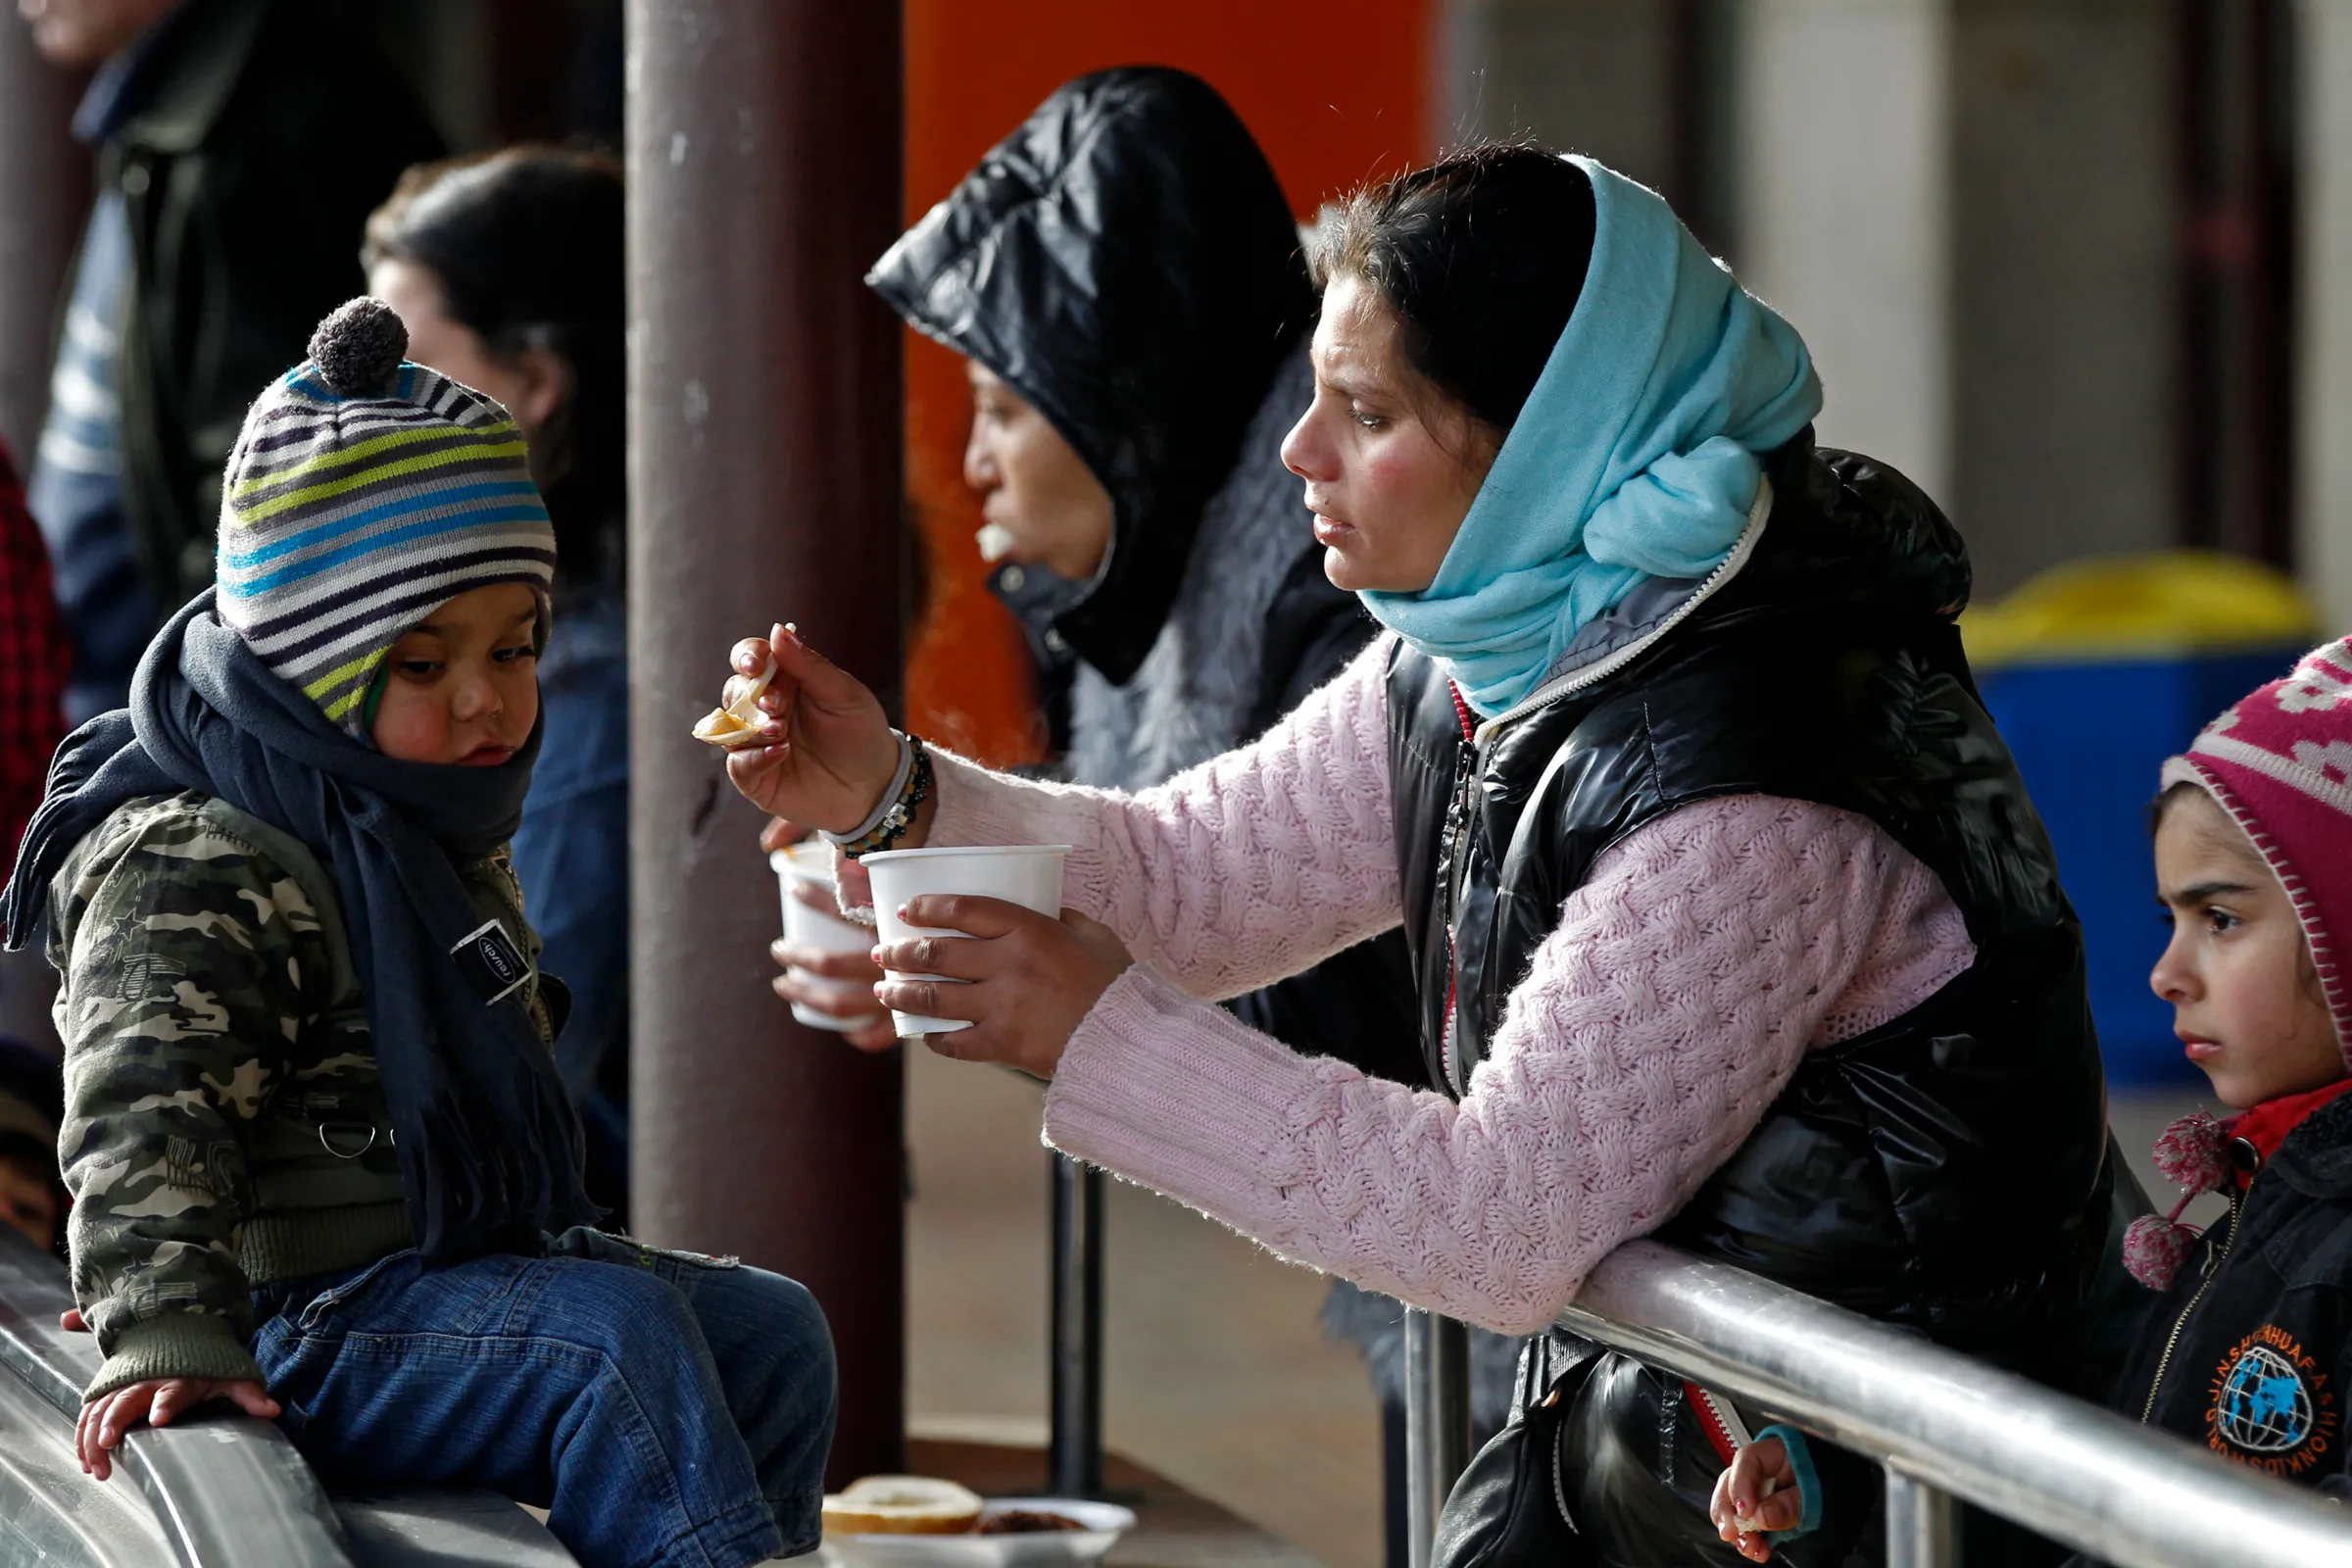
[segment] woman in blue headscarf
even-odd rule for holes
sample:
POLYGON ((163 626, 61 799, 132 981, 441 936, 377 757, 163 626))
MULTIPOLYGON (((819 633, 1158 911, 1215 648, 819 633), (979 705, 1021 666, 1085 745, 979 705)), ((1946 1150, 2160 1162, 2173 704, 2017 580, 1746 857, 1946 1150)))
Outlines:
MULTIPOLYGON (((1322 237, 1314 398, 1286 442, 1334 583, 1356 591, 1389 634, 1260 741, 1133 796, 996 776, 889 730, 872 697, 783 629, 736 649, 745 675, 777 658, 761 744, 733 756, 734 781, 768 811, 835 828, 852 856, 886 846, 1070 843, 1063 921, 982 899, 916 899, 906 917, 971 935, 890 946, 880 986, 890 1007, 973 1022, 933 1047, 1050 1077, 1045 1133, 1056 1147, 1205 1210, 1284 1255, 1503 1333, 1544 1332, 1594 1263, 1625 1239, 1651 1234, 2051 1381, 2098 1379, 2074 1337, 2112 1222, 2098 1058, 2083 997, 2080 937, 2032 805, 1975 692, 1954 626, 1970 584, 1964 546, 1930 499, 1883 465, 1813 442, 1823 392, 1800 336, 1700 248, 1657 195, 1587 159, 1486 147, 1359 194, 1322 237), (1425 1079, 1404 1085, 1298 1055, 1207 1004, 1401 923, 1416 957, 1425 1079)), ((1530 1348, 1519 1415, 1478 1461, 1496 1484, 1457 1489, 1446 1561, 1720 1562, 1708 1491, 1755 1413, 1554 1330, 1530 1348), (1512 1477, 1545 1494, 1511 1509, 1512 1477)), ((1804 1502, 1772 1544, 1791 1563, 1876 1559, 1875 1509, 1842 1499, 1809 1535, 1824 1496, 1877 1485, 1872 1465, 1793 1439, 1790 1481, 1804 1502)))

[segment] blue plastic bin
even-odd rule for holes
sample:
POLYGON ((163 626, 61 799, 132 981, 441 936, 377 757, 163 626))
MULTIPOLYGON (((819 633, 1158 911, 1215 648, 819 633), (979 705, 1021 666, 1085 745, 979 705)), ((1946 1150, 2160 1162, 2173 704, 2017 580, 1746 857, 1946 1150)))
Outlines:
POLYGON ((2155 796, 2161 762, 2183 749, 2208 720, 2257 686, 2285 674, 2304 648, 2300 643, 2261 652, 2085 663, 2012 664, 1979 673, 1985 705, 2012 751, 2055 847, 2064 887, 2084 927, 2089 993, 2109 1080, 2117 1085, 2203 1085, 2172 1032, 2173 1010, 2149 990, 2148 975, 2168 936, 2157 906, 2146 808, 2155 796))

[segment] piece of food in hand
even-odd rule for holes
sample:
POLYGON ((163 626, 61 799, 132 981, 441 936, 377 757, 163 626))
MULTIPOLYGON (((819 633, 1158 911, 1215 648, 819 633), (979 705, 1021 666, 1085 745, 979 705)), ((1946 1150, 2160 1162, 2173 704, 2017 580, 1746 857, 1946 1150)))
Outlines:
POLYGON ((992 1535, 1077 1531, 1088 1528, 1083 1522, 1060 1514, 1042 1510, 1013 1508, 1004 1510, 981 1520, 975 1534, 992 1535))
POLYGON ((695 739, 731 750, 752 743, 758 739, 763 719, 758 704, 778 669, 771 654, 758 676, 746 682, 739 676, 729 677, 728 689, 736 695, 697 722, 692 732, 695 739))
POLYGON ((842 1493, 824 1496, 822 1508, 823 1531, 829 1535, 891 1534, 968 1534, 978 1525, 983 1505, 980 1495, 951 1481, 919 1476, 880 1475, 860 1478, 842 1493))

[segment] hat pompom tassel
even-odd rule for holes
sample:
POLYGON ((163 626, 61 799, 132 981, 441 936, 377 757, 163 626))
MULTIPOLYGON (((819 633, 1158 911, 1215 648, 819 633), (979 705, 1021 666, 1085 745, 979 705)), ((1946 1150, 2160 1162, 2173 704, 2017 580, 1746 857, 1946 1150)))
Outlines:
POLYGON ((2170 1287, 2202 1233, 2170 1217, 2143 1215, 2131 1223, 2126 1232, 2122 1249, 2124 1266, 2137 1282, 2152 1290, 2162 1291, 2170 1287))
POLYGON ((2195 1198, 2220 1188, 2230 1174, 2224 1144, 2225 1124, 2201 1110, 2172 1122, 2157 1139, 2151 1152, 2158 1171, 2180 1188, 2180 1197, 2166 1216, 2145 1215, 2131 1221, 2122 1244, 2123 1264, 2134 1279, 2153 1291, 2168 1289, 2203 1233, 2179 1221, 2181 1213, 2195 1198))
POLYGON ((2219 1189, 2230 1172, 2224 1150, 2224 1125, 2208 1112, 2198 1111, 2173 1121, 2155 1141, 2151 1154, 2159 1173, 2191 1196, 2219 1189))

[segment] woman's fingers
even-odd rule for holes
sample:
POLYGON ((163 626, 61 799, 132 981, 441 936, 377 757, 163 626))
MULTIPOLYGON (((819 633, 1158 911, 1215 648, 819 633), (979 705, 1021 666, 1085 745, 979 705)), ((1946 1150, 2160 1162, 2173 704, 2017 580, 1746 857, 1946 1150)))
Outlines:
POLYGON ((787 682, 816 707, 834 710, 852 710, 872 700, 864 684, 830 662, 808 645, 790 622, 776 624, 767 645, 778 662, 777 685, 787 682))
POLYGON ((885 1007, 898 1012, 970 1022, 978 1022, 977 989, 957 982, 887 978, 873 988, 876 998, 885 1007))
POLYGON ((933 975, 953 980, 973 981, 993 978, 1018 959, 1016 955, 991 949, 986 940, 950 936, 912 938, 874 949, 875 960, 881 969, 893 975, 933 975))
POLYGON ((950 895, 926 895, 907 901, 899 913, 910 925, 956 931, 972 937, 991 939, 1059 923, 1010 901, 975 896, 950 895))
POLYGON ((764 854, 792 847, 809 837, 808 830, 783 816, 771 816, 762 828, 760 837, 760 847, 764 854))
POLYGON ((731 649, 729 662, 732 669, 743 676, 756 677, 771 656, 770 639, 753 637, 740 640, 731 649))
POLYGON ((779 939, 770 943, 771 956, 779 965, 802 970, 819 979, 867 986, 881 978, 881 966, 876 964, 869 951, 830 951, 779 939))
POLYGON ((792 889, 792 896, 798 903, 837 919, 841 917, 837 897, 832 889, 819 882, 795 879, 792 889))

